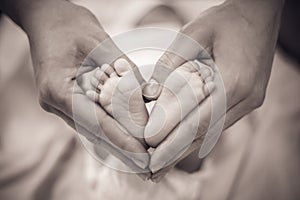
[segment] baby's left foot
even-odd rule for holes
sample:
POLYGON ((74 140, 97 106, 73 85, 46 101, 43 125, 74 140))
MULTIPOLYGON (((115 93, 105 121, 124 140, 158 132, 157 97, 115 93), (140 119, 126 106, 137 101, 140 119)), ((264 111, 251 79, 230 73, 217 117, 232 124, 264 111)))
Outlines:
POLYGON ((135 77, 131 67, 127 60, 123 59, 119 59, 115 61, 113 66, 106 64, 95 70, 92 78, 91 76, 91 84, 94 88, 86 93, 89 98, 98 103, 117 121, 130 133, 134 136, 138 138, 143 138, 144 128, 147 122, 148 118, 148 114, 142 95, 142 91, 138 82, 135 77))
POLYGON ((144 136, 147 144, 152 147, 157 147, 182 120, 198 105, 207 97, 214 88, 215 84, 213 81, 213 74, 207 65, 200 67, 197 62, 189 61, 180 66, 170 74, 165 83, 161 93, 150 115, 149 122, 146 126, 144 136))

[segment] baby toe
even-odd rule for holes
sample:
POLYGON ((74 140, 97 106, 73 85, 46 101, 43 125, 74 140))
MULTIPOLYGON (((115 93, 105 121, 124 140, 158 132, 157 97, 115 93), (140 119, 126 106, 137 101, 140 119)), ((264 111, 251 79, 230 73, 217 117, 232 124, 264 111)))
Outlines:
POLYGON ((107 64, 103 64, 101 67, 101 69, 106 75, 110 77, 117 76, 117 75, 114 69, 111 65, 107 64))
POLYGON ((214 76, 214 71, 210 66, 206 65, 201 62, 200 62, 197 60, 195 60, 194 63, 198 65, 199 73, 199 74, 206 83, 212 81, 214 76))
POLYGON ((99 84, 99 80, 93 76, 94 77, 91 77, 90 81, 92 86, 96 89, 97 89, 99 84))
POLYGON ((100 101, 99 100, 99 94, 92 90, 88 90, 86 93, 87 97, 93 101, 96 102, 100 101))
POLYGON ((212 93, 216 86, 214 82, 210 81, 211 82, 207 82, 204 86, 204 92, 206 96, 212 93))
POLYGON ((104 83, 108 78, 108 77, 105 72, 100 69, 99 69, 95 71, 94 77, 99 81, 104 83))
POLYGON ((199 75, 203 78, 201 79, 205 80, 210 77, 212 77, 212 73, 210 69, 208 68, 210 67, 202 67, 199 72, 199 75))
POLYGON ((108 77, 102 70, 98 69, 95 73, 91 81, 92 81, 92 85, 98 90, 102 90, 101 89, 103 85, 106 81, 108 78, 108 77))
POLYGON ((131 70, 131 67, 129 63, 126 59, 120 58, 122 59, 117 59, 114 64, 115 71, 116 71, 119 76, 123 76, 131 70))

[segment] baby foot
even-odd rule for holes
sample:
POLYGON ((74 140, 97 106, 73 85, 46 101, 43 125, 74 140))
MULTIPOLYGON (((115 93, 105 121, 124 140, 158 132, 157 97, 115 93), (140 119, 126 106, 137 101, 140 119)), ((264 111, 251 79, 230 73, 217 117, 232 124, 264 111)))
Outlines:
MULTIPOLYGON (((95 70, 93 75, 90 80, 93 87, 93 90, 86 91, 86 95, 92 100, 98 103, 117 121, 130 133, 134 136, 138 138, 143 138, 144 128, 147 122, 148 118, 148 113, 142 97, 142 91, 138 82, 135 77, 131 67, 127 60, 123 59, 119 59, 115 61, 113 66, 105 64, 95 70)), ((140 139, 143 141, 145 139, 140 139)))
POLYGON ((165 82, 161 93, 150 115, 149 121, 145 129, 144 137, 147 144, 152 147, 157 147, 168 135, 176 125, 202 101, 206 98, 215 87, 215 83, 213 83, 213 74, 209 67, 203 65, 196 61, 189 61, 179 67, 171 73, 165 82), (200 64, 201 66, 199 71, 200 64))

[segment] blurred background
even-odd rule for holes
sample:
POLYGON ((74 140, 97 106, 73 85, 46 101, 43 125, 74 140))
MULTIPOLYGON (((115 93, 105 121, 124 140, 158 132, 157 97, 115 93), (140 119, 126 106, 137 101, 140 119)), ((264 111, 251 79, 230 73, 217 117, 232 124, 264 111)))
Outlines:
MULTIPOLYGON (((95 161, 83 148, 75 132, 56 116, 45 112, 39 107, 37 92, 35 85, 27 35, 3 14, 0 19, 0 199, 6 200, 17 199, 58 199, 156 199, 174 199, 174 194, 180 199, 226 199, 245 199, 250 196, 254 199, 258 196, 262 199, 300 199, 300 167, 300 99, 299 88, 300 84, 299 13, 300 3, 296 1, 287 1, 279 37, 279 45, 275 56, 273 69, 266 99, 263 106, 244 118, 225 132, 214 150, 204 162, 200 170, 192 173, 183 172, 175 169, 159 184, 141 182, 135 175, 123 174, 112 170, 95 161), (190 189, 186 189, 186 184, 190 184, 190 189), (187 191, 197 191, 188 194, 187 191)), ((76 0, 72 2, 85 6, 95 14, 105 29, 111 36, 137 27, 154 26, 163 27, 177 30, 207 8, 222 3, 222 0, 188 0, 184 1, 176 0, 169 1, 157 0, 149 1, 129 0, 93 1, 76 0)))

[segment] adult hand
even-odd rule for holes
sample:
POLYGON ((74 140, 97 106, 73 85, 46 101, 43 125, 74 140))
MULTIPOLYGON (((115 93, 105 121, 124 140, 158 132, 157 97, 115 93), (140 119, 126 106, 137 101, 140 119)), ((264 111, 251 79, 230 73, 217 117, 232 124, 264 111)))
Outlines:
POLYGON ((22 27, 29 37, 36 82, 40 96, 40 105, 47 111, 58 115, 74 128, 75 128, 72 99, 75 99, 82 106, 75 108, 81 112, 76 112, 76 128, 90 140, 94 143, 104 145, 109 152, 113 154, 135 171, 142 171, 148 166, 149 158, 148 154, 143 145, 135 138, 122 129, 113 118, 106 113, 100 106, 95 105, 85 95, 84 90, 80 90, 80 87, 76 87, 74 94, 73 90, 77 84, 76 80, 83 74, 105 63, 111 63, 115 55, 122 56, 122 52, 114 45, 97 20, 87 9, 73 4, 67 1, 54 0, 54 1, 41 0, 37 1, 33 0, 18 0, 8 1, 2 1, 1 7, 12 19, 22 27), (97 51, 84 63, 84 67, 79 70, 84 59, 97 45, 106 40, 101 52, 97 51), (90 112, 85 110, 92 105, 95 110, 90 112), (98 120, 93 120, 94 112, 98 120), (98 123, 100 124, 102 130, 99 132, 98 123), (139 155, 133 153, 142 153, 143 156, 139 155))
MULTIPOLYGON (((211 8, 203 13, 196 19, 184 26, 180 32, 190 37, 203 46, 213 59, 220 72, 225 88, 225 92, 227 100, 226 107, 226 117, 224 129, 229 127, 245 115, 258 107, 263 103, 271 70, 280 21, 281 11, 283 4, 283 0, 269 0, 265 1, 253 0, 233 0, 228 1, 221 5, 211 8)), ((189 149, 178 148, 172 141, 176 137, 188 137, 188 132, 181 132, 177 133, 175 128, 153 153, 150 162, 150 168, 154 174, 152 179, 157 181, 170 169, 179 161, 193 151, 200 148, 204 140, 202 140, 206 133, 210 124, 211 114, 211 97, 209 97, 183 120, 179 125, 195 127, 193 119, 201 113, 201 119, 195 139, 189 149), (175 161, 171 159, 181 154, 181 157, 175 161), (180 136, 174 136, 175 133, 180 136), (181 151, 185 151, 183 155, 181 151)), ((159 60, 152 77, 162 85, 166 77, 161 77, 161 69, 159 69, 159 65, 167 66, 171 69, 175 69, 186 61, 181 57, 171 52, 178 52, 175 48, 189 51, 189 56, 188 60, 200 59, 208 59, 203 58, 199 49, 191 49, 188 43, 183 43, 181 37, 178 37, 170 47, 170 51, 166 52, 159 60)), ((149 98, 155 99, 160 96, 161 88, 158 84, 150 84, 144 88, 145 95, 149 98)), ((150 114, 150 121, 157 117, 150 114)), ((215 88, 217 93, 219 88, 215 88)))

